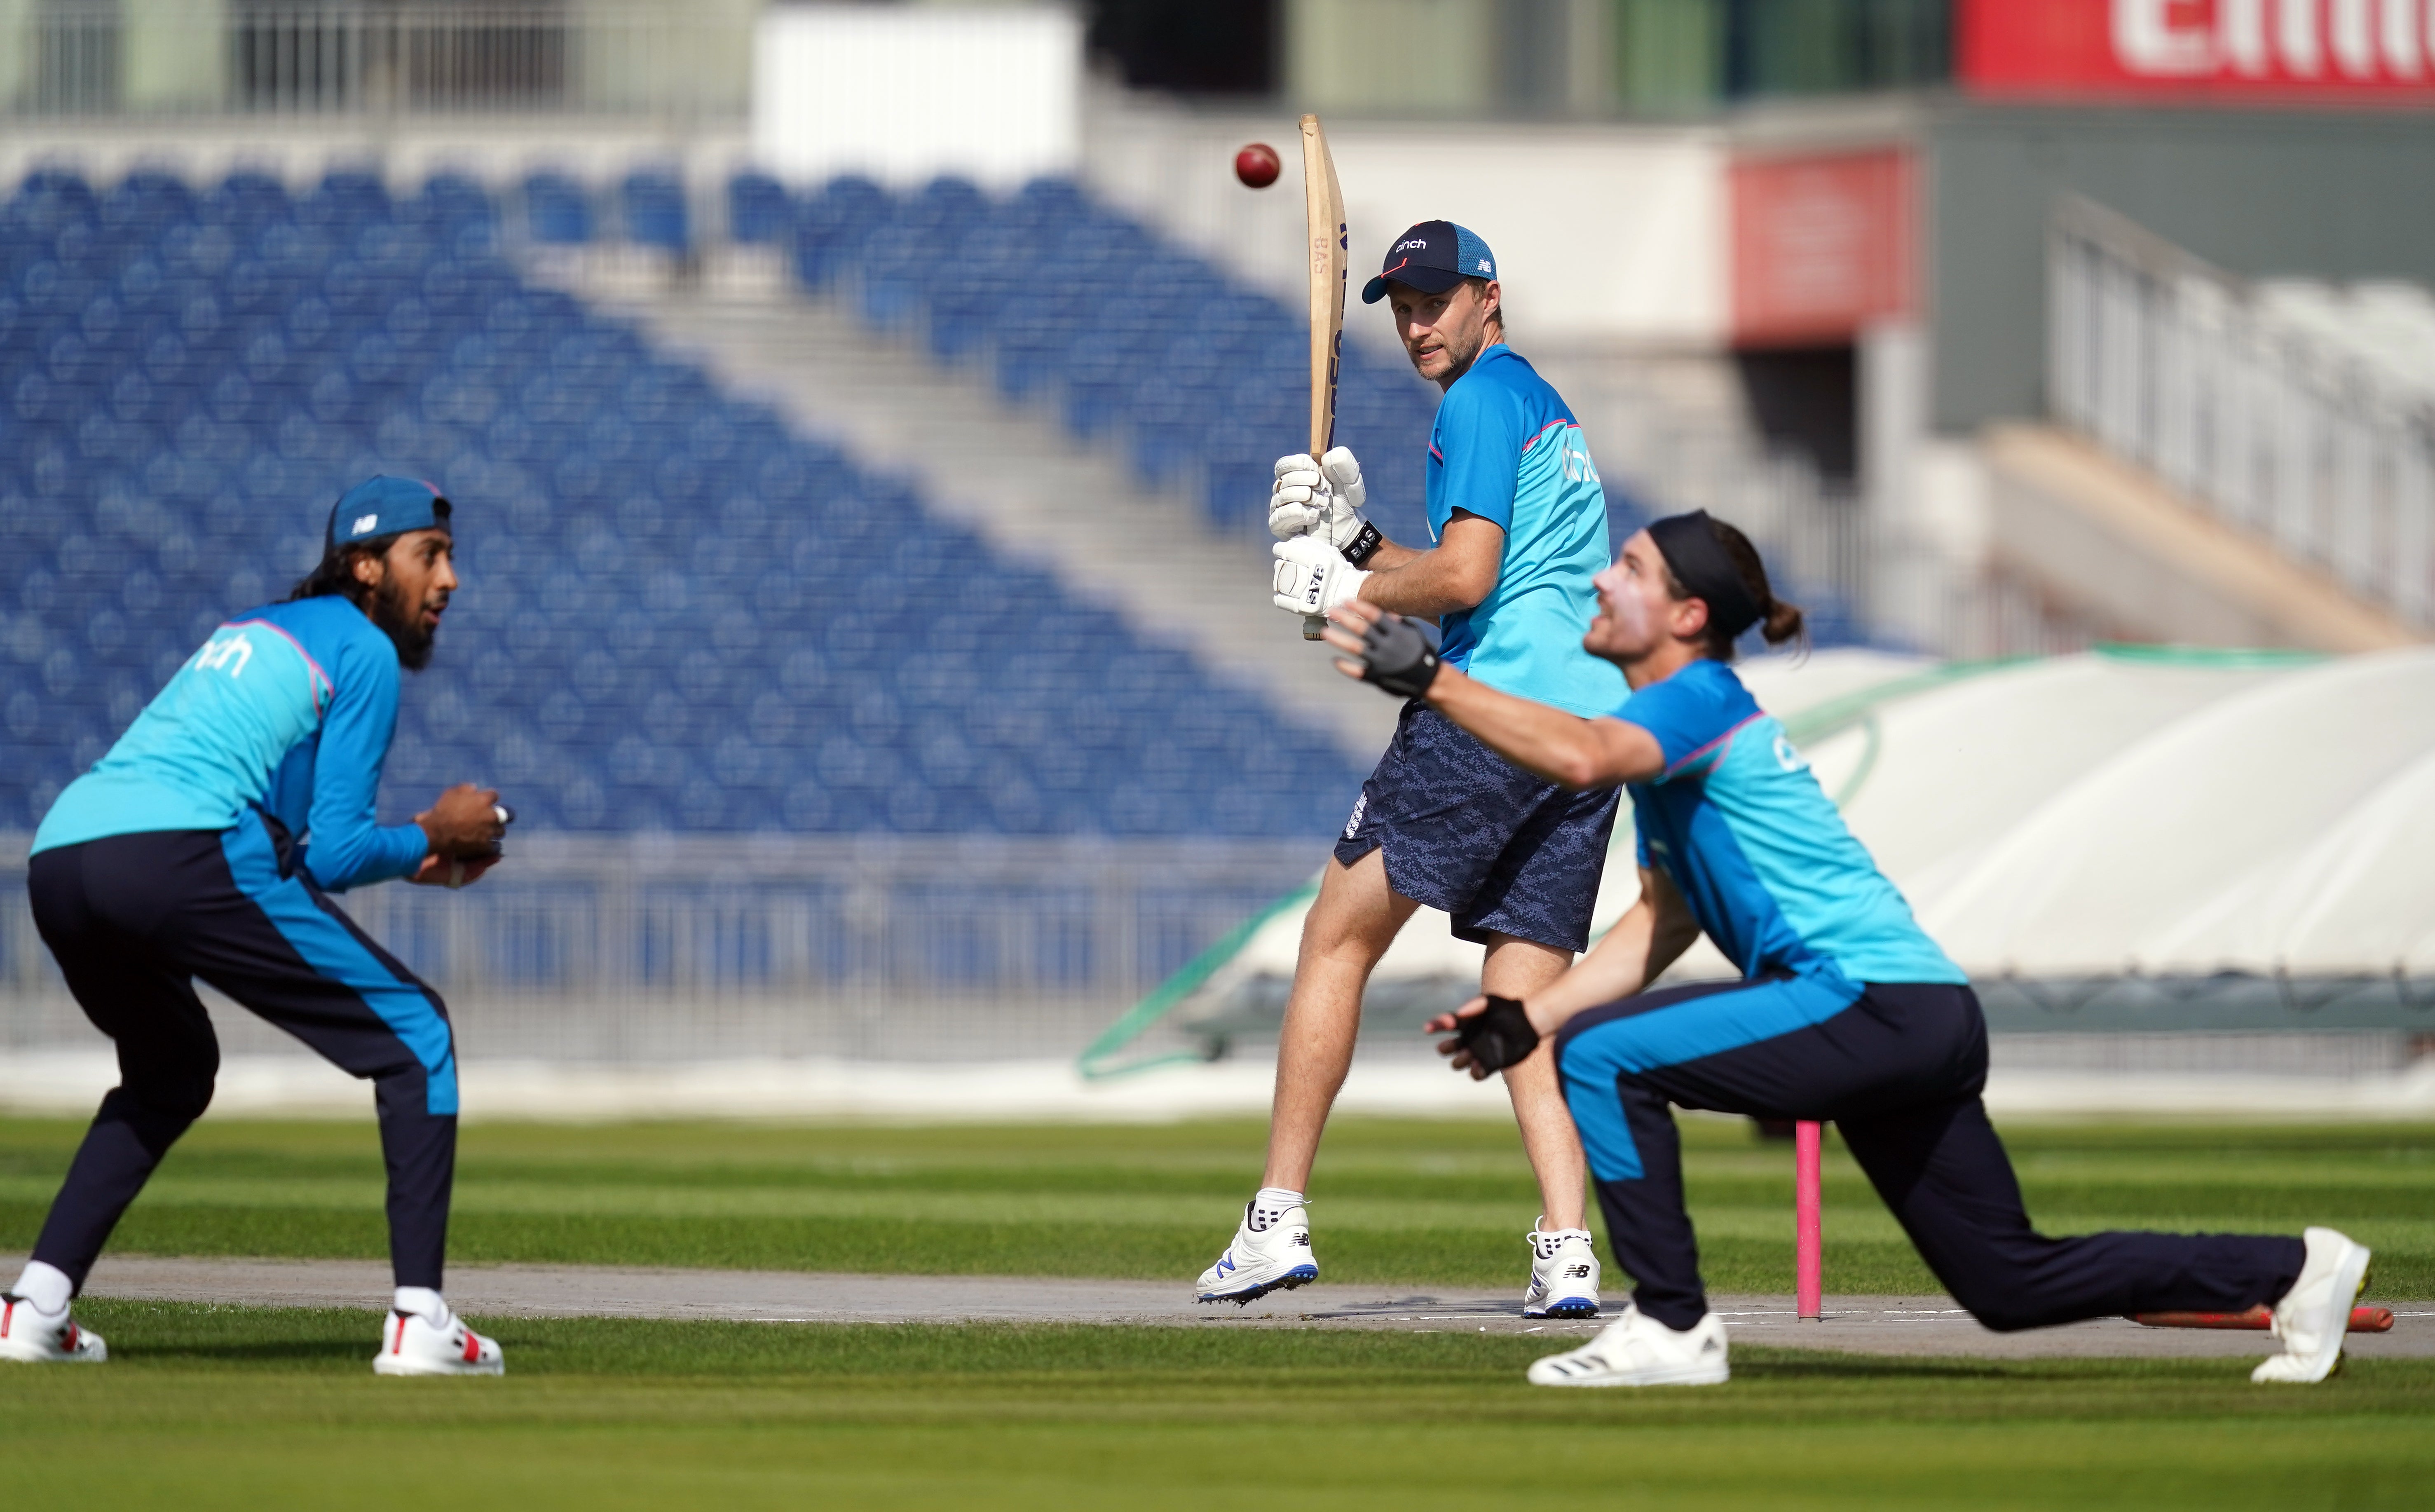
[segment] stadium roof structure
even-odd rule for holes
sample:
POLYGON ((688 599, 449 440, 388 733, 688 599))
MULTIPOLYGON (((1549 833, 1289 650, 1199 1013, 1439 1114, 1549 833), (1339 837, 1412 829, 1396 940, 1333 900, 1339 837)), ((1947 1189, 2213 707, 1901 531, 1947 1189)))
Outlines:
MULTIPOLYGON (((1756 659, 1742 669, 1761 703, 1782 718, 1858 836, 1909 897, 1924 925, 1973 977, 1996 1029, 2435 1029, 2435 648, 2332 659, 2283 652, 2111 647, 2053 658, 1940 665, 1858 650, 1756 659)), ((1307 891, 1281 902, 1168 986, 1176 1024, 1211 1046, 1275 1024, 1291 974, 1307 891)), ((1424 909, 1379 967, 1364 1015, 1378 1028, 1404 1030, 1476 990, 1480 949, 1453 939, 1443 915, 1424 909)), ((1613 848, 1596 927, 1606 929, 1638 895, 1627 809, 1613 848)), ((1731 965, 1703 940, 1668 975, 1678 981, 1732 976, 1731 965)))

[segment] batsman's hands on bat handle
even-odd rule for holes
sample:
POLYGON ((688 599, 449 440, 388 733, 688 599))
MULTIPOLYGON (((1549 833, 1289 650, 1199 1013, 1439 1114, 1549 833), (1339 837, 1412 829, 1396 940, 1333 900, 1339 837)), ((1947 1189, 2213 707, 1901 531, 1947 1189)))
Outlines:
POLYGON ((429 842, 431 857, 448 860, 473 861, 497 859, 511 812, 499 803, 497 791, 479 788, 471 783, 461 783, 445 791, 430 808, 415 816, 415 823, 423 828, 429 842))
POLYGON ((1338 670, 1378 686, 1391 696, 1404 699, 1424 698, 1439 674, 1441 660, 1420 621, 1387 612, 1356 599, 1335 609, 1324 637, 1329 645, 1346 654, 1336 659, 1338 670))
POLYGON ((1308 535, 1335 547, 1356 567, 1363 566, 1385 539, 1362 513, 1366 500, 1366 487, 1356 457, 1349 448, 1337 446, 1316 461, 1307 453, 1290 455, 1277 460, 1269 519, 1271 534, 1282 541, 1308 535))
POLYGON ((1333 610, 1354 600, 1370 574, 1354 566, 1333 547, 1314 537, 1299 537, 1273 545, 1272 597, 1276 607, 1304 617, 1324 619, 1333 610))
POLYGON ((1454 1069, 1467 1070, 1476 1081, 1526 1060, 1536 1051, 1543 1037, 1521 999, 1482 995, 1475 998, 1451 1014, 1439 1016, 1428 1022, 1424 1032, 1456 1035, 1438 1044, 1439 1052, 1449 1057, 1454 1069))

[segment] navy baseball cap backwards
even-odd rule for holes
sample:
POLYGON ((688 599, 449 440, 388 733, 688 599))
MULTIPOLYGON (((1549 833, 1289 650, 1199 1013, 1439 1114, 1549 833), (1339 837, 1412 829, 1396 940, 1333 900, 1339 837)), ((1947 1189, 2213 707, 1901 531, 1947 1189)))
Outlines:
POLYGON ((335 505, 330 519, 326 545, 329 550, 418 530, 446 527, 454 508, 430 482, 383 475, 374 477, 348 491, 335 505))
POLYGON ((1366 283, 1361 295, 1364 304, 1374 304, 1385 296, 1389 282, 1401 283, 1426 293, 1443 293, 1467 278, 1497 279, 1494 254, 1478 235, 1447 220, 1430 220, 1408 228, 1388 252, 1382 272, 1366 283))

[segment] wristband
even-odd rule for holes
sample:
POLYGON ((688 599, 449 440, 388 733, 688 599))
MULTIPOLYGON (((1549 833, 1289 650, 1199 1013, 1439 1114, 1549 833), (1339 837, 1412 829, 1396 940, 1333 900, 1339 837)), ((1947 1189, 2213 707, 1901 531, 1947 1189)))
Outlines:
POLYGON ((1458 1022, 1459 1040, 1478 1067, 1491 1071, 1502 1070, 1526 1059, 1536 1050, 1542 1036, 1530 1022, 1520 999, 1490 995, 1484 1012, 1458 1022))
POLYGON ((1340 553, 1354 566, 1361 568, 1385 542, 1383 534, 1375 526, 1364 518, 1360 530, 1352 543, 1340 548, 1340 553))

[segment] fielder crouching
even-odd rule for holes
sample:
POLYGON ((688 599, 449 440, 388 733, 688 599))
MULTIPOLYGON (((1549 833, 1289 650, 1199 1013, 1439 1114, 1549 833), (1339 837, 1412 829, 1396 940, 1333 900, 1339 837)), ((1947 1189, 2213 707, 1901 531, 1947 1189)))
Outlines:
POLYGON ((198 977, 356 1076, 373 1081, 386 1163, 395 1295, 374 1369, 384 1375, 500 1374, 500 1348, 456 1319, 440 1295, 457 1132, 457 1068, 451 1026, 441 999, 352 922, 329 895, 392 878, 458 886, 494 864, 508 815, 492 792, 459 784, 409 825, 378 826, 374 804, 398 710, 401 668, 423 669, 455 587, 450 504, 427 483, 376 477, 343 495, 333 512, 321 565, 283 602, 247 612, 218 626, 95 768, 67 786, 41 822, 27 871, 34 920, 85 1014, 116 1046, 122 1082, 105 1096, 13 1291, 0 1299, 0 1359, 35 1363, 104 1361, 104 1341, 73 1322, 69 1306, 115 1225, 167 1151, 210 1104, 218 1062, 216 1035, 191 982, 198 977))
POLYGON ((1570 788, 1627 784, 1641 846, 1642 899, 1570 973, 1526 997, 1483 998, 1435 1022, 1457 1066, 1481 1077, 1557 1037, 1557 1069, 1596 1183, 1612 1252, 1638 1282, 1632 1305, 1588 1345, 1535 1363, 1533 1383, 1580 1386, 1717 1383, 1728 1379, 1725 1331, 1703 1294, 1669 1104, 1775 1119, 1830 1120, 1931 1270, 1956 1299, 1990 1329, 2012 1330, 2149 1311, 2237 1312, 2269 1303, 2285 1350, 2255 1368, 2255 1382, 2315 1383, 2336 1369, 2370 1252, 2332 1228, 2311 1227, 2302 1237, 2113 1232, 2052 1239, 2032 1229, 2010 1161, 1983 1109, 1987 1028, 1965 976, 1917 925, 1906 901, 1848 830, 1797 751, 1728 667, 1736 636, 1755 624, 1772 644, 1799 635, 1800 612, 1774 599, 1758 556, 1738 530, 1698 513, 1656 521, 1597 578, 1600 610, 1582 645, 1622 668, 1632 695, 1616 716, 1588 719, 1500 692, 1437 662, 1415 626, 1359 602, 1339 607, 1328 635, 1345 671, 1431 705, 1513 762, 1570 788), (1703 930, 1744 973, 1739 981, 1645 989, 1703 930))

